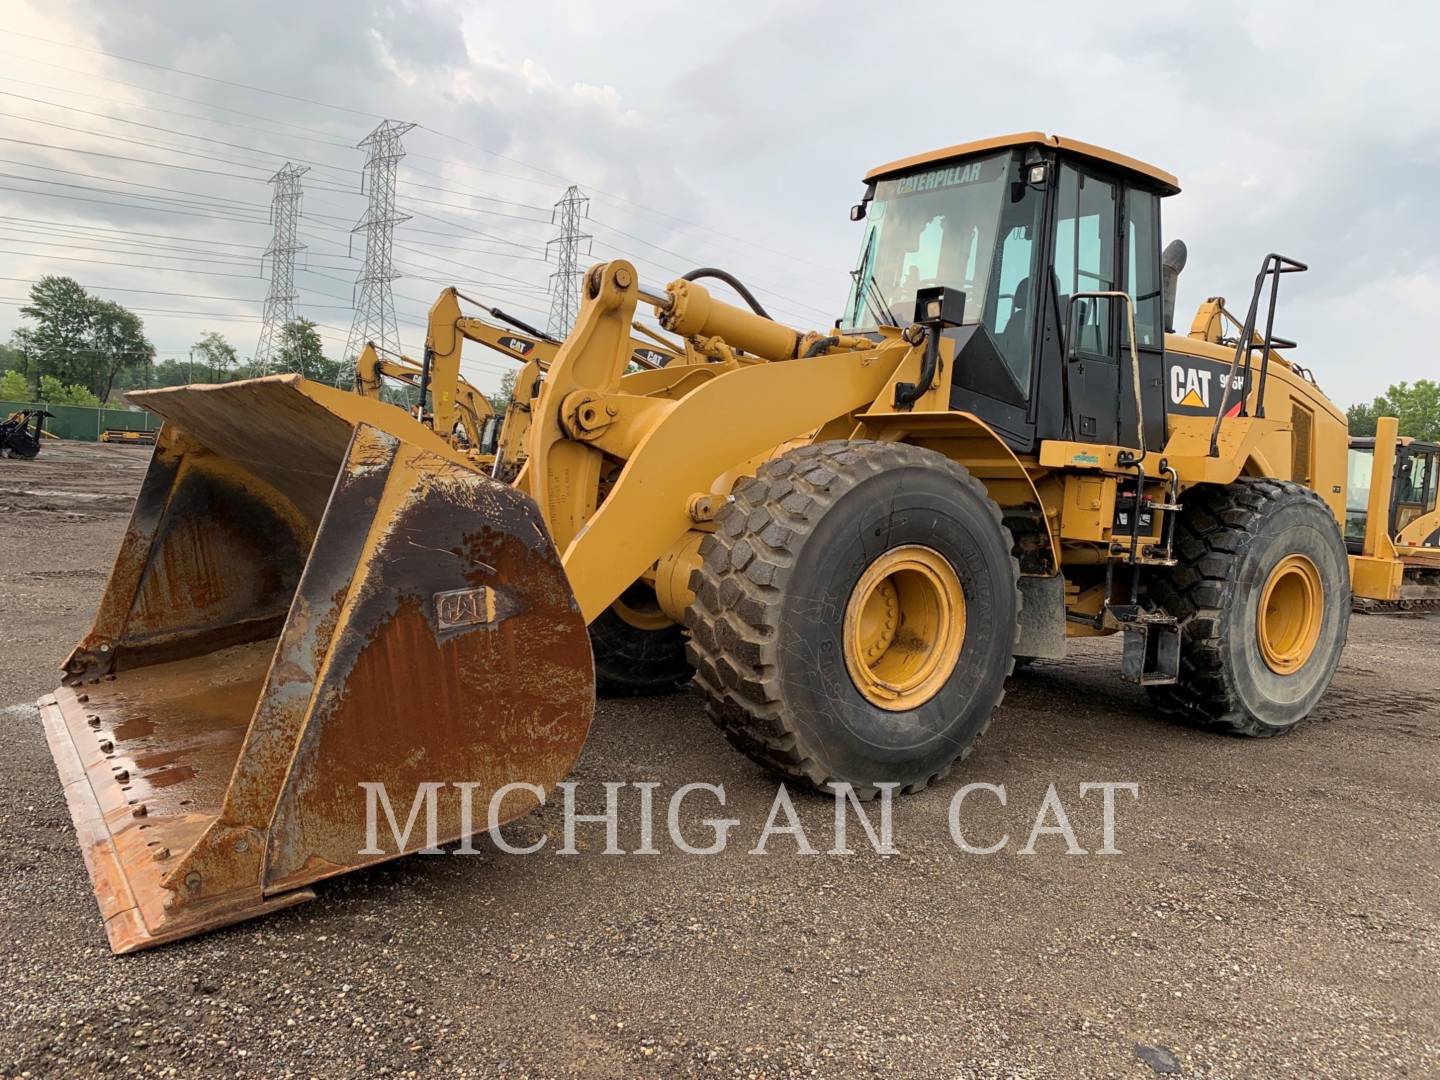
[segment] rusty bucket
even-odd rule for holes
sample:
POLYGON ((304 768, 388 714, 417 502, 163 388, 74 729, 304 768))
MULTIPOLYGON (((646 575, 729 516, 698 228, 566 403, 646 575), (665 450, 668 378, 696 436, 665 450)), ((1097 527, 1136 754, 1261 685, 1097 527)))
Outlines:
MULTIPOLYGON (((401 822, 422 784, 471 784, 468 801, 438 798, 436 834, 443 843, 485 826, 489 795, 508 783, 550 787, 572 768, 595 707, 593 666, 585 625, 538 510, 527 496, 495 481, 400 409, 289 375, 223 385, 182 387, 130 395, 165 422, 92 628, 65 663, 63 685, 41 702, 45 727, 114 952, 128 952, 194 934, 311 898, 310 883, 428 845, 423 820, 397 849, 381 815, 380 851, 367 838, 367 784, 383 783, 401 822)), ((536 796, 524 788, 500 802, 502 822, 531 810, 536 796)))

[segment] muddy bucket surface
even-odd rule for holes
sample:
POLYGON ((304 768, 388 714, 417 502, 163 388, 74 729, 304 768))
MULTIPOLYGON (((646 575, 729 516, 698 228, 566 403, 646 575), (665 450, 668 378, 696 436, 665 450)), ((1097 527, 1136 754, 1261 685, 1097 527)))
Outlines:
MULTIPOLYGON (((527 496, 497 483, 398 408, 286 375, 219 386, 184 387, 130 395, 166 420, 92 628, 66 662, 64 684, 39 704, 113 950, 126 953, 305 900, 314 881, 484 828, 491 794, 510 783, 548 788, 570 771, 595 708, 593 666, 584 622, 537 508, 527 496), (438 798, 434 833, 423 818, 399 844, 382 813, 378 850, 367 830, 367 785, 382 784, 402 827, 422 784, 470 784, 471 819, 456 798, 438 798)), ((537 797, 521 788, 500 803, 501 822, 530 811, 537 797)))

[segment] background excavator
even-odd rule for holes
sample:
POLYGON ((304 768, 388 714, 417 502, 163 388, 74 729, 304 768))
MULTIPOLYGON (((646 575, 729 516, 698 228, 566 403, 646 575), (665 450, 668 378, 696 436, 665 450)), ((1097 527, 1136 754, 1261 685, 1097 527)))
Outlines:
POLYGON ((1348 549, 1359 556, 1376 556, 1393 567, 1390 578, 1379 596, 1357 596, 1355 602, 1357 612, 1440 611, 1440 508, 1437 504, 1437 490, 1440 486, 1440 445, 1400 436, 1396 418, 1381 417, 1374 438, 1355 438, 1350 441, 1345 530, 1348 549))
MULTIPOLYGON (((1221 732, 1261 738, 1294 729, 1327 691, 1346 638, 1352 594, 1381 595, 1399 566, 1387 554, 1345 550, 1346 421, 1272 331, 1279 282, 1304 264, 1267 254, 1234 337, 1203 311, 1189 335, 1169 333, 1179 249, 1161 255, 1161 203, 1180 189, 1168 172, 1101 147, 1034 131, 935 150, 872 169, 852 217, 864 232, 850 295, 834 327, 805 331, 771 320, 752 295, 730 305, 701 284, 711 269, 651 287, 622 259, 589 269, 576 326, 517 400, 526 404, 523 463, 508 484, 450 437, 466 323, 453 289, 431 307, 417 413, 290 375, 129 395, 166 421, 93 626, 64 664, 63 685, 40 704, 113 949, 139 949, 305 900, 314 882, 424 845, 419 828, 389 851, 366 846, 363 784, 381 782, 402 807, 423 782, 463 782, 500 823, 524 814, 574 765, 593 715, 597 680, 660 689, 691 675, 714 720, 736 748, 784 778, 812 786, 850 783, 861 796, 925 788, 966 756, 990 722, 1016 658, 1060 658, 1072 637, 1123 634, 1120 676, 1144 688, 1158 709, 1221 732), (642 304, 681 345, 664 365, 636 365, 635 318, 642 304)), ((441 841, 474 831, 477 821, 458 800, 435 808, 441 841)))
MULTIPOLYGON (((458 347, 438 355, 428 342, 423 360, 417 361, 405 356, 382 357, 373 343, 367 343, 356 360, 354 391, 364 397, 382 398, 387 379, 413 390, 415 405, 408 410, 422 423, 446 437, 456 449, 468 451, 471 457, 489 468, 492 477, 509 483, 523 466, 531 403, 561 343, 511 314, 470 299, 452 288, 445 291, 437 303, 444 313, 439 316, 456 346, 461 340, 477 343, 521 363, 503 417, 497 417, 490 401, 461 375, 458 347), (463 298, 509 326, 503 326, 460 314, 459 303, 463 298)), ((654 344, 634 339, 631 363, 638 368, 655 368, 673 361, 678 351, 667 342, 654 344)), ((651 333, 637 323, 636 330, 651 333)))

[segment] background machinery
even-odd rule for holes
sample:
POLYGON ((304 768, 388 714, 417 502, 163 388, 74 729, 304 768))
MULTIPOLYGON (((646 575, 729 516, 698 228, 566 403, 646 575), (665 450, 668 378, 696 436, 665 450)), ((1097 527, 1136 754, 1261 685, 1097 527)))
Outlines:
POLYGON ((1371 595, 1356 595, 1355 610, 1370 612, 1440 610, 1440 509, 1437 505, 1437 489, 1440 485, 1440 445, 1399 436, 1397 419, 1384 416, 1377 421, 1377 435, 1372 438, 1355 438, 1350 440, 1345 529, 1346 546, 1357 558, 1372 559, 1387 574, 1371 595))
POLYGON ((431 308, 421 380, 430 400, 418 419, 382 402, 287 376, 131 394, 166 423, 98 613, 41 709, 114 949, 126 952, 297 902, 314 882, 424 845, 419 828, 391 851, 365 845, 363 784, 381 781, 402 808, 423 781, 467 782, 474 800, 435 807, 441 841, 471 832, 490 799, 499 822, 524 814, 574 765, 592 716, 596 675, 665 683, 690 670, 713 718, 736 747, 786 778, 817 786, 847 781, 861 794, 923 788, 966 756, 990 721, 1016 657, 1061 657, 1071 636, 1124 634, 1122 676, 1145 687, 1159 709, 1223 731, 1259 737, 1287 732, 1309 714, 1331 681, 1347 631, 1352 586, 1364 594, 1389 570, 1380 557, 1347 557, 1344 537, 1346 418, 1280 350, 1272 327, 1279 281, 1304 265, 1267 255, 1234 341, 1208 321, 1187 335, 1166 334, 1180 252, 1160 253, 1160 203, 1179 189, 1167 172, 1097 146, 1032 132, 937 150, 873 169, 852 219, 865 224, 851 295, 835 327, 804 332, 717 298, 693 275, 653 288, 623 259, 587 271, 578 321, 525 401, 524 464, 507 484, 450 440, 443 393, 457 384, 466 325, 452 289, 431 308), (636 365, 634 331, 642 304, 684 345, 664 366, 636 365))
POLYGON ((43 409, 23 409, 10 414, 0 424, 0 457, 13 457, 27 460, 35 458, 41 449, 42 440, 45 436, 44 420, 54 415, 43 409))

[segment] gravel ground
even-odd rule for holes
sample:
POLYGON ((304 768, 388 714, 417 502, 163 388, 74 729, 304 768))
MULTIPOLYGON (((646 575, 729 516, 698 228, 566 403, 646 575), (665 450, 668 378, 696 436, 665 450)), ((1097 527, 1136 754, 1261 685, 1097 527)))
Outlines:
MULTIPOLYGON (((799 855, 792 837, 773 837, 766 857, 745 854, 762 831, 777 786, 728 748, 689 696, 604 703, 576 776, 582 810, 603 808, 602 780, 656 781, 658 856, 605 857, 602 826, 582 825, 579 855, 555 855, 561 818, 551 807, 506 831, 512 844, 553 837, 539 855, 420 856, 322 884, 317 901, 206 937, 123 958, 110 957, 32 700, 55 685, 55 667, 89 622, 147 454, 131 448, 51 443, 36 463, 0 462, 0 512, 5 520, 0 675, 8 763, 0 790, 0 996, 0 1074, 11 1075, 671 1077, 888 1076, 908 1077, 1315 1076, 1440 1076, 1440 784, 1440 619, 1356 616, 1341 672, 1315 717, 1289 738, 1257 742, 1220 738, 1157 721, 1138 690, 1118 681, 1115 642, 1087 643, 1063 663, 1041 664, 1016 680, 988 735, 959 775, 894 807, 895 855, 871 852, 852 823, 853 856, 799 855), (1140 801, 1119 797, 1116 856, 1066 856, 1063 837, 1042 835, 1032 856, 1018 854, 1052 783, 1086 849, 1101 845, 1100 796, 1078 797, 1084 781, 1138 782, 1140 801), (725 785, 723 813, 701 794, 686 802, 682 823, 693 844, 706 840, 705 817, 739 818, 725 854, 686 857, 664 841, 663 799, 691 780, 725 785), (995 856, 966 855, 950 839, 946 807, 965 781, 1006 785, 1007 806, 981 792, 964 802, 964 829, 975 845, 1012 837, 995 856)), ((797 792, 794 805, 812 843, 823 851, 833 842, 832 804, 797 792)), ((620 844, 636 843, 629 813, 620 844)))

